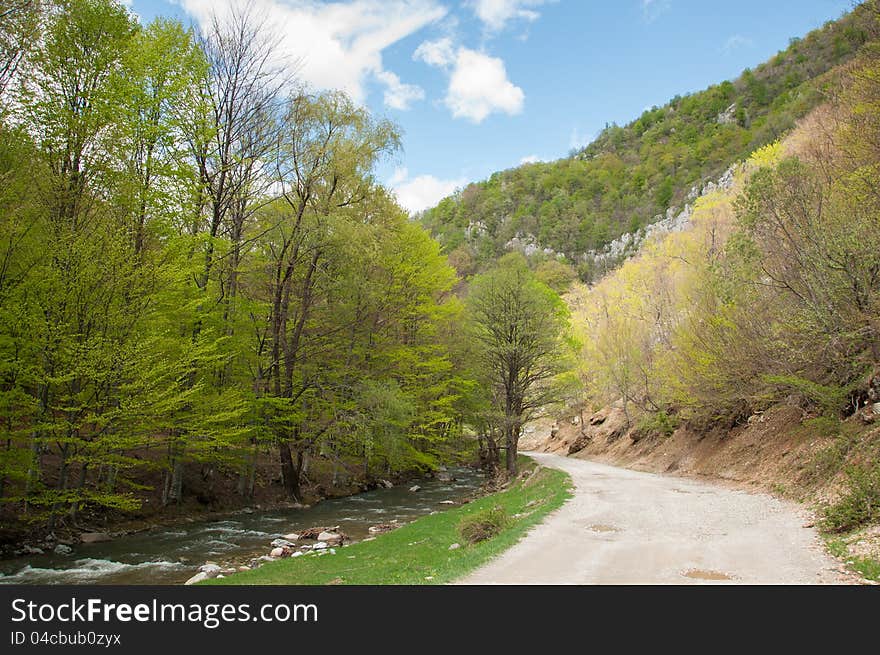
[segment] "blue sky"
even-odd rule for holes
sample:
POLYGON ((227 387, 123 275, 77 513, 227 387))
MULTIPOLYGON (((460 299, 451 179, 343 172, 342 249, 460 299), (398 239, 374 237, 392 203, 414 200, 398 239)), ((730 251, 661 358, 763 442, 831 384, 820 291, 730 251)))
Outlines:
MULTIPOLYGON (((403 129, 403 153, 379 168, 379 177, 395 189, 402 204, 413 211, 428 207, 459 186, 528 160, 553 160, 590 141, 607 122, 627 123, 646 108, 738 75, 745 67, 753 67, 787 46, 790 37, 801 36, 852 7, 848 0, 496 0, 252 0, 279 30, 285 54, 300 59, 299 75, 316 88, 342 88, 377 114, 394 120, 403 129)), ((178 17, 186 22, 205 23, 211 11, 240 0, 128 0, 144 23, 158 15, 178 17)))

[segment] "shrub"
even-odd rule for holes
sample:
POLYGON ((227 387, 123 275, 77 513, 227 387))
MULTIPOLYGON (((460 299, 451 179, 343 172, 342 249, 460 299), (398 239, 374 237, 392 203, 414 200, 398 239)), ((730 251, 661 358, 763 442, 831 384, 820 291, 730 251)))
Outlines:
POLYGON ((880 465, 874 465, 873 468, 859 467, 853 467, 847 471, 848 483, 848 489, 845 495, 837 502, 827 507, 824 513, 823 527, 827 530, 833 532, 847 532, 868 523, 880 520, 880 465))
POLYGON ((499 534, 508 523, 509 519, 503 507, 495 506, 478 512, 462 519, 458 527, 459 534, 466 543, 473 544, 487 540, 499 534))
POLYGON ((657 434, 667 437, 672 435, 679 426, 679 421, 677 417, 662 410, 654 412, 648 412, 644 414, 638 419, 633 435, 636 441, 650 435, 657 434))

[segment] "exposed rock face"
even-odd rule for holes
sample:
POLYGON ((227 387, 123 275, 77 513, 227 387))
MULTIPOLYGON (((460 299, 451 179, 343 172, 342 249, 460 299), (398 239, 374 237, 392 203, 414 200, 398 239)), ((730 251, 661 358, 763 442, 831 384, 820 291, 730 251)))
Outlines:
POLYGON ((733 124, 736 120, 736 115, 737 107, 736 103, 733 103, 724 111, 718 114, 716 118, 716 122, 721 125, 733 124))
POLYGON ((669 207, 665 215, 656 216, 655 221, 636 233, 626 233, 617 238, 600 251, 589 251, 582 256, 583 261, 592 260, 600 264, 612 264, 622 259, 626 259, 634 255, 646 241, 671 233, 684 231, 690 225, 693 209, 693 203, 697 198, 708 195, 719 190, 729 190, 733 185, 736 166, 731 166, 715 181, 709 181, 702 185, 696 185, 692 187, 687 197, 688 203, 682 208, 669 207))
POLYGON ((69 555, 74 551, 71 547, 64 544, 59 544, 55 546, 53 553, 61 555, 69 555))
MULTIPOLYGON (((568 436, 560 441, 548 440, 547 449, 556 452, 561 451, 568 455, 572 455, 581 451, 598 438, 610 443, 618 439, 629 430, 624 412, 619 407, 607 407, 595 413, 585 420, 579 429, 572 436, 568 436)), ((572 431, 567 431, 568 435, 572 431)))

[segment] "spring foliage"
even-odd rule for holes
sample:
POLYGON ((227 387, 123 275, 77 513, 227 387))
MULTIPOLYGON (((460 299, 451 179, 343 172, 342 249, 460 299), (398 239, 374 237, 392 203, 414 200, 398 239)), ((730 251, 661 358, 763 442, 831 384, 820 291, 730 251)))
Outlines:
POLYGON ((301 499, 300 483, 310 457, 361 468, 364 477, 435 466, 446 442, 460 431, 458 403, 468 387, 453 368, 449 347, 462 305, 449 294, 457 278, 437 243, 405 214, 371 175, 376 164, 400 146, 396 126, 374 118, 341 93, 312 93, 271 66, 271 30, 250 10, 233 11, 200 36, 173 21, 159 19, 143 28, 114 0, 62 0, 22 3, 4 13, 0 115, 0 493, 5 513, 51 525, 97 509, 135 510, 149 493, 166 504, 181 502, 193 477, 209 479, 217 468, 237 477, 243 498, 254 494, 258 462, 273 461, 287 495, 301 499))
POLYGON ((690 229, 648 244, 641 253, 590 289, 580 288, 575 297, 575 318, 585 344, 580 371, 594 403, 623 399, 625 407, 657 415, 671 413, 696 422, 734 424, 784 397, 820 414, 843 417, 859 409, 864 376, 880 363, 880 251, 876 246, 880 200, 876 192, 878 152, 865 146, 877 139, 878 56, 871 45, 845 73, 833 101, 812 113, 786 140, 759 149, 738 169, 734 190, 702 197, 696 204, 690 229))

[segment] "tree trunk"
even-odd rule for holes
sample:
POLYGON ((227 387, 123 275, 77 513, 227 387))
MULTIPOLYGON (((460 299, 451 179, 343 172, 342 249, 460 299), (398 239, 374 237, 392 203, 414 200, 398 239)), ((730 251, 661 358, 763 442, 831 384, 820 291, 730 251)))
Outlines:
MULTIPOLYGON (((85 484, 87 473, 88 463, 85 462, 81 464, 80 473, 76 486, 77 492, 81 491, 85 484)), ((79 500, 77 500, 72 503, 70 510, 70 515, 71 521, 75 524, 80 504, 79 500)))
POLYGON ((282 440, 279 444, 279 457, 281 468, 282 480, 282 484, 288 497, 298 502, 301 502, 300 481, 300 477, 302 458, 302 453, 298 453, 297 458, 297 463, 294 462, 289 443, 282 440))
POLYGON ((506 467, 508 475, 512 478, 516 476, 517 472, 517 465, 518 443, 520 428, 519 420, 515 420, 507 425, 506 446, 506 467))

